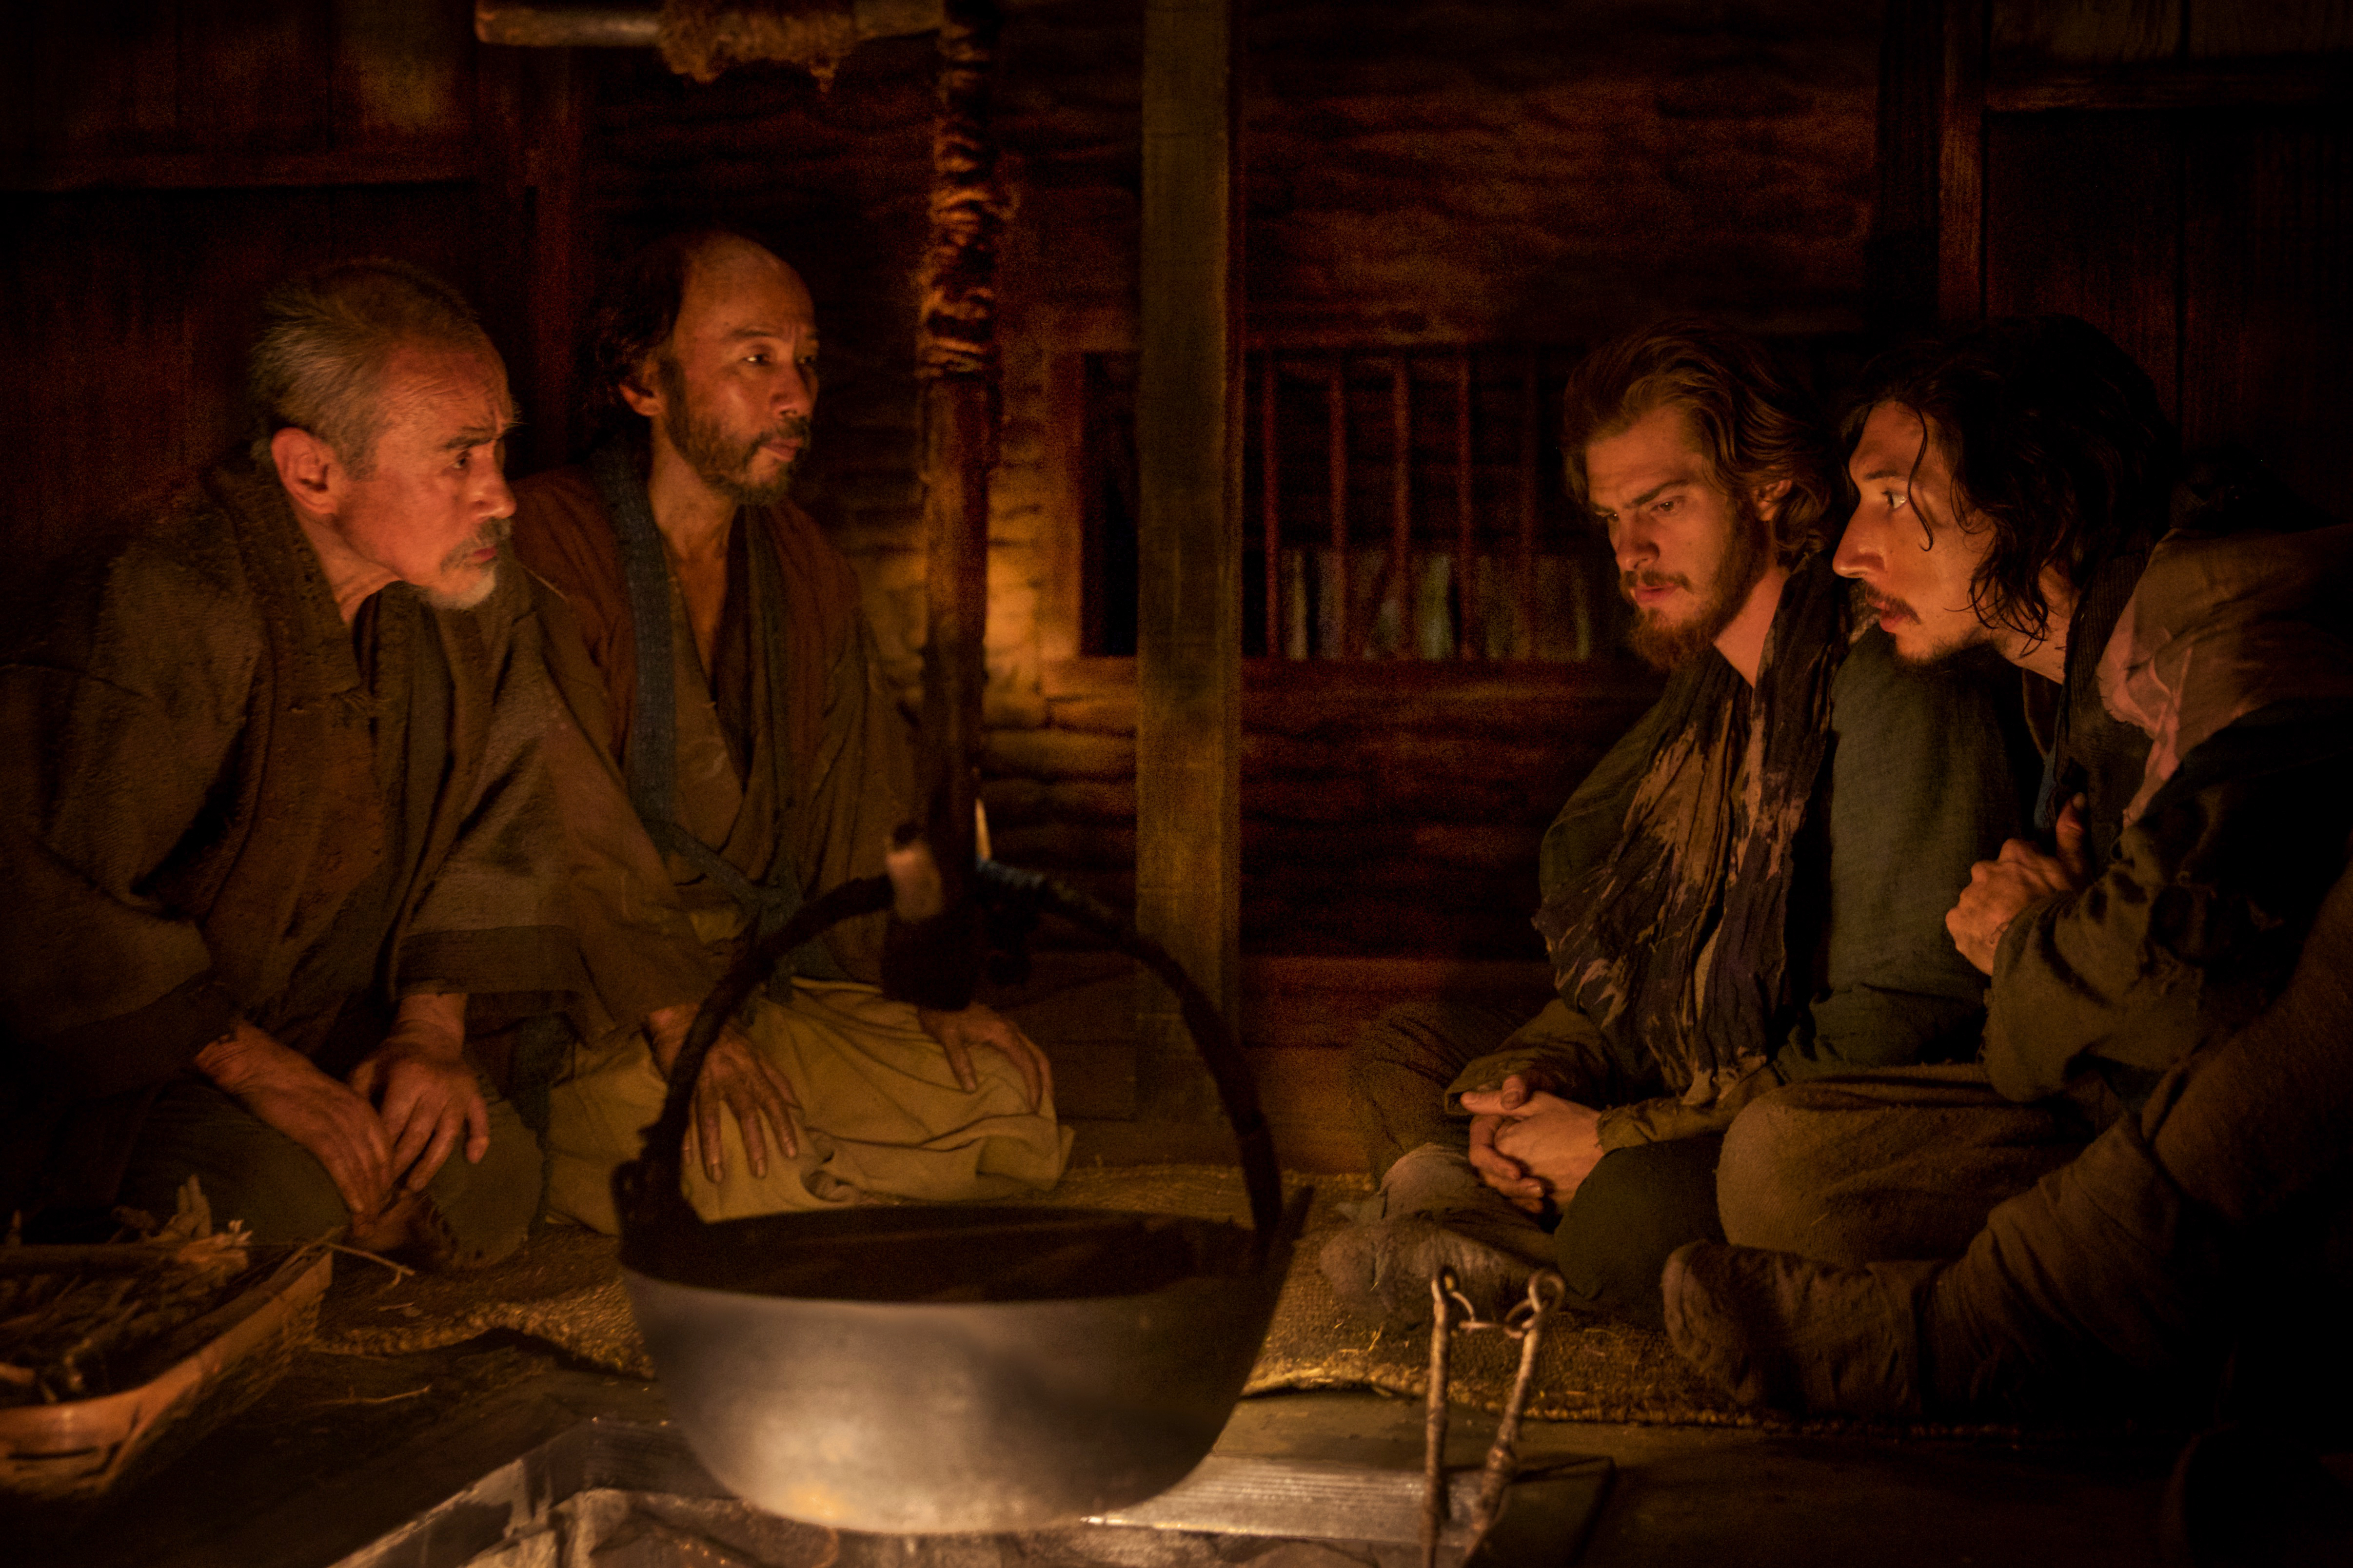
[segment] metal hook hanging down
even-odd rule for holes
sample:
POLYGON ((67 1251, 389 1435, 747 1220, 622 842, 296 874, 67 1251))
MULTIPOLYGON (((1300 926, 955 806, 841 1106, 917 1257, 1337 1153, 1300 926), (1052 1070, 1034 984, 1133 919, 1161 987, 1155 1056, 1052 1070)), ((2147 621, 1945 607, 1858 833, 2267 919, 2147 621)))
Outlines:
POLYGON ((1422 1568, 1436 1568, 1438 1545, 1449 1511, 1443 1458, 1447 1429, 1451 1339, 1455 1331, 1493 1329, 1520 1342, 1521 1355, 1514 1386, 1502 1413, 1483 1464, 1481 1489, 1473 1504, 1461 1561, 1469 1563, 1501 1515, 1504 1496, 1518 1469, 1518 1440, 1544 1332, 1565 1296, 1565 1280, 1553 1269, 1531 1274, 1524 1300, 1514 1305, 1500 1322, 1479 1319, 1451 1268, 1441 1268, 1432 1279, 1433 1319, 1425 1423, 1425 1494, 1420 1547, 1422 1568))

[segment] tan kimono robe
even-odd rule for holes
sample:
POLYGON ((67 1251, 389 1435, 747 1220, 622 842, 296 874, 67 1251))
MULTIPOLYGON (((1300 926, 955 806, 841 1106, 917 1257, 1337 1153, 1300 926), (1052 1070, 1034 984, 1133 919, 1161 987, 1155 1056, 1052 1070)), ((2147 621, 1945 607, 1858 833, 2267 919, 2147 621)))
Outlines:
MULTIPOLYGON (((740 513, 733 561, 741 567, 754 548, 768 551, 782 603, 752 604, 750 586, 767 574, 731 572, 736 663, 727 684, 744 700, 733 734, 672 590, 677 708, 676 820, 754 884, 789 876, 811 898, 850 878, 880 875, 889 831, 905 818, 910 773, 905 725, 880 678, 853 573, 805 515, 786 505, 740 513), (782 637, 780 651, 758 644, 761 625, 782 637), (771 680, 770 651, 781 652, 782 690, 771 680)), ((883 999, 874 986, 883 920, 879 916, 835 928, 822 954, 755 1005, 748 1031, 799 1097, 797 1159, 772 1158, 765 1179, 751 1176, 733 1118, 722 1117, 725 1180, 714 1187, 693 1159, 687 1163, 688 1196, 709 1219, 817 1207, 881 1196, 936 1200, 1000 1196, 1053 1185, 1070 1142, 1049 1104, 1030 1110, 1018 1071, 995 1051, 976 1053, 977 1092, 965 1092, 910 1006, 883 999)), ((618 545, 592 480, 576 468, 534 477, 517 486, 516 551, 566 599, 589 658, 603 676, 607 744, 625 768, 638 658, 618 545)), ((615 1009, 616 1031, 592 1042, 551 1101, 550 1206, 582 1222, 611 1229, 610 1170, 638 1149, 638 1132, 659 1110, 665 1087, 634 1017, 615 1009)), ((667 857, 679 901, 716 957, 733 956, 745 917, 732 899, 679 856, 667 857)))

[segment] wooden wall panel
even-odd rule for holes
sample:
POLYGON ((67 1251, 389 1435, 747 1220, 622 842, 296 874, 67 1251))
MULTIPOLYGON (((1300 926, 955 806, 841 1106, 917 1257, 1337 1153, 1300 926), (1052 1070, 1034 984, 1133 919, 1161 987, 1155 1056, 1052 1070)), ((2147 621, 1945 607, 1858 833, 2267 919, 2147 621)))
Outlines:
POLYGON ((2353 135, 2340 117, 2316 110, 2239 116, 2204 125, 2189 141, 2184 276, 2184 358, 2194 372, 2186 384, 2181 416, 2186 439, 2242 441, 2305 493, 2343 515, 2341 450, 2353 422, 2353 380, 2345 374, 2348 353, 2353 350, 2353 135))
POLYGON ((1985 219, 1986 311, 1995 316, 2052 311, 2078 315, 2109 334, 2148 372, 2168 410, 2175 407, 2179 377, 2178 287, 2180 223, 2180 140, 2178 123, 2165 115, 2122 112, 1988 116, 1985 219))
POLYGON ((569 56, 480 50, 471 37, 471 0, 40 0, 21 18, 29 47, 0 62, 0 83, 22 86, 0 110, 0 359, 42 390, 0 411, 0 525, 19 559, 40 563, 87 539, 134 498, 214 458, 242 434, 241 363, 267 289, 291 273, 337 258, 384 254, 438 272, 474 301, 503 354, 531 425, 522 444, 543 462, 558 456, 569 424, 569 345, 576 325, 578 103, 569 56))
POLYGON ((45 5, 18 18, 25 30, 22 52, 10 51, 24 69, 23 90, 0 108, 10 125, 10 145, 35 154, 68 149, 115 151, 126 145, 157 144, 172 136, 179 122, 179 6, 175 0, 89 0, 85 5, 45 5))
POLYGON ((418 0, 334 0, 330 16, 334 31, 331 118, 332 139, 339 144, 464 137, 472 121, 471 3, 422 3, 418 0))
POLYGON ((2054 67, 2077 68, 2147 62, 2172 58, 2179 45, 2185 0, 1993 0, 1990 20, 1990 47, 1996 70, 2054 67))
POLYGON ((208 150, 242 153, 310 150, 328 145, 330 90, 333 74, 332 31, 322 7, 299 0, 181 0, 180 139, 208 150))
MULTIPOLYGON (((0 242, 0 290, 12 303, 0 331, 0 361, 34 368, 42 394, 0 405, 0 511, 18 560, 50 560, 76 545, 132 499, 212 458, 241 435, 240 364, 267 289, 299 269, 348 255, 387 255, 427 267, 478 299, 484 264, 471 186, 385 186, 318 190, 90 193, 16 198, 15 221, 0 242)), ((492 335, 511 356, 520 334, 515 321, 491 320, 492 335)))
POLYGON ((2194 58, 2271 56, 2353 50, 2353 0, 2199 0, 2190 6, 2186 51, 2194 58))

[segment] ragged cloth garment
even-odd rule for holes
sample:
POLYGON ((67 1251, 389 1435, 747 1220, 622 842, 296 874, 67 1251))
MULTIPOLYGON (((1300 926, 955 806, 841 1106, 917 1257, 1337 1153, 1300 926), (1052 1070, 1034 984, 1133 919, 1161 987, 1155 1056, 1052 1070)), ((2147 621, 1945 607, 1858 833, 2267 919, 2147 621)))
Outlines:
POLYGON ((1820 555, 1790 575, 1771 627, 1754 693, 1722 658, 1702 658, 1675 678, 1662 700, 1666 737, 1636 785, 1612 851, 1553 891, 1538 915, 1561 999, 1620 1043, 1621 1055, 1647 1049, 1669 1089, 1704 1104, 1767 1069, 1769 1023, 1782 1005, 1788 905, 1794 846, 1827 744, 1832 680, 1855 632, 1848 586, 1820 555))
POLYGON ((240 456, 214 466, 127 541, 71 565, 0 665, 0 837, 15 884, 0 917, 0 1033, 12 1202, 37 1178, 44 1199, 76 1207, 109 1203, 150 1104, 241 1016, 338 1073, 382 1037, 353 1021, 387 1021, 400 996, 421 992, 466 993, 470 1026, 547 1010, 586 985, 565 892, 563 836, 543 742, 558 708, 539 654, 542 627, 529 580, 509 562, 491 597, 473 611, 433 611, 402 584, 382 590, 347 627, 277 481, 240 456))
POLYGON ((2107 710, 2150 741, 2113 851, 2087 889, 2031 907, 2013 921, 1998 946, 1984 1058, 1995 1089, 2017 1100, 2070 1091, 2105 1123, 2145 1100, 2156 1079, 2198 1043, 2240 1028, 2282 984, 2332 872, 2327 852, 2353 823, 2344 766, 2353 746, 2353 528, 2339 524, 2273 531, 2314 518, 2253 482, 2218 485, 2210 499, 2184 486, 2172 531, 2157 545, 2096 663, 2107 710))
MULTIPOLYGON (((904 817, 911 777, 904 725, 881 683, 853 574, 802 512, 779 506, 740 510, 729 542, 729 578, 711 669, 705 671, 674 583, 664 593, 673 689, 669 821, 693 838, 665 856, 677 900, 716 960, 732 960, 754 920, 770 919, 777 905, 743 906, 744 886, 812 898, 846 879, 881 874, 888 831, 904 817)), ((727 1178, 715 1189, 690 1160, 688 1195, 711 1218, 839 1205, 864 1198, 996 1197, 1053 1185, 1071 1140, 1048 1103, 1030 1110, 1012 1065, 992 1051, 976 1053, 976 1092, 957 1089, 942 1047, 919 1027, 913 1009, 876 991, 881 917, 839 926, 754 1005, 746 1034, 796 1089, 798 1159, 773 1158, 765 1179, 751 1176, 733 1119, 723 1117, 727 1178)), ((588 474, 569 468, 519 484, 516 547, 570 603, 609 707, 602 724, 624 767, 647 729, 637 696, 639 651, 617 533, 588 474)), ((611 1008, 614 1028, 589 1040, 550 1104, 550 1208, 586 1224, 611 1228, 610 1170, 638 1152, 638 1132, 659 1109, 660 1079, 633 1016, 611 1008)))
MULTIPOLYGON (((1577 1307, 1655 1323, 1659 1270, 1674 1246, 1716 1232, 1716 1152, 1747 1098, 1788 1080, 1941 1059, 1975 1047, 1982 1025, 1983 978, 1957 952, 1942 921, 1976 863, 2022 830, 2024 739, 2002 722, 2008 668, 1971 659, 1926 672, 1905 666, 1877 626, 1848 642, 1846 613, 1820 595, 1842 592, 1819 556, 1783 589, 1763 671, 1766 700, 1826 680, 1829 707, 1802 719, 1823 731, 1811 746, 1767 743, 1742 721, 1752 690, 1716 653, 1704 653, 1577 789, 1544 841, 1541 879, 1556 915, 1625 865, 1685 856, 1683 886, 1620 884, 1636 918, 1607 932, 1613 973, 1653 984, 1667 1022, 1655 1040, 1608 993, 1553 1002, 1517 1027, 1503 1011, 1420 1005, 1392 1009, 1361 1033, 1349 1052, 1349 1094, 1373 1169, 1385 1174, 1382 1223, 1427 1218, 1508 1255, 1537 1250, 1556 1259, 1577 1307), (1601 1159, 1548 1235, 1479 1180, 1464 1158, 1470 1125, 1461 1097, 1518 1073, 1598 1113, 1601 1159), (1728 999, 1748 1002, 1725 1077, 1694 1069, 1678 1047, 1679 1011, 1728 999), (1748 778, 1786 767, 1776 844, 1744 837, 1748 778), (1721 921, 1710 899, 1751 908, 1746 922, 1721 921), (1740 858, 1772 887, 1733 888, 1740 858), (1678 771, 1716 786, 1671 795, 1678 771)), ((1373 1237, 1325 1268, 1346 1300, 1372 1258, 1374 1279, 1425 1279, 1421 1260, 1373 1237)))
POLYGON ((2245 466, 2211 465, 2177 493, 2174 529, 2148 553, 2104 642, 2070 647, 2069 665, 2097 668, 2103 702, 2140 741, 2130 782, 2109 792, 2125 821, 2100 874, 2085 888, 2022 910, 1998 947, 1981 1068, 1930 1084, 1883 1072, 1778 1090, 1743 1115, 1727 1139, 1721 1173, 1725 1230, 1732 1241, 1832 1262, 1950 1256, 1967 1245, 1988 1210, 2024 1191, 2146 1103, 2163 1076, 2215 1042, 2239 1037, 2286 983, 2353 828, 2346 766, 2353 752, 2353 529, 2327 521, 2245 466))
MULTIPOLYGON (((1029 1108, 1026 1086, 1014 1064, 995 1050, 974 1053, 976 1090, 958 1086, 943 1050, 916 1023, 913 1009, 860 983, 797 981, 754 1004, 744 1026, 755 1048, 783 1070, 801 1103, 796 1155, 783 1156, 771 1142, 765 1176, 752 1175, 739 1128, 732 1116, 720 1117, 724 1180, 711 1183, 691 1130, 683 1172, 687 1199, 706 1222, 839 1206, 882 1198, 931 1202, 1010 1198, 1051 1188, 1061 1175, 1071 1133, 1029 1108)), ((617 1035, 582 1053, 574 1073, 551 1094, 547 1206, 555 1214, 607 1233, 618 1231, 610 1175, 617 1163, 638 1156, 642 1131, 662 1110, 667 1086, 638 1036, 617 1035)))
POLYGON ((1448 1068, 1446 1100, 1532 1068, 1602 1112, 1599 1136, 1606 1151, 1723 1131, 1750 1100, 1788 1079, 1942 1058, 1976 1046, 1984 981, 1955 951, 1942 920, 1977 862, 2021 829, 2021 734, 2003 721, 1996 680, 1973 658, 1928 672, 1904 666, 1881 631, 1853 628, 1844 589, 1818 554, 1785 586, 1756 693, 1712 653, 1675 676, 1663 697, 1580 785, 1545 838, 1541 876, 1557 956, 1564 997, 1487 1054, 1448 1068), (1672 858, 1681 881, 1641 878, 1672 858), (1813 742, 1770 730, 1818 725, 1813 742), (1752 709, 1778 715, 1759 728, 1745 721, 1752 709))
POLYGON ((2353 529, 2324 519, 2248 464, 2206 464, 2177 491, 2173 530, 2155 549, 2097 661, 2107 707, 2149 735, 2142 779, 2113 858, 2088 889, 2021 913, 1998 952, 1986 1058, 1995 1087, 2022 1099, 2139 1072, 2151 1086, 2073 1161, 1992 1207, 1981 1230, 1936 1262, 1883 1250, 1863 1268, 1837 1267, 1794 1246, 1698 1247, 1679 1255, 1666 1275, 1668 1318, 1679 1350, 1749 1399, 1863 1415, 2114 1409, 2168 1387, 2203 1398, 2223 1346, 2237 1344, 2233 1386, 2246 1389, 2290 1346, 2295 1363, 2268 1369, 2275 1392, 2306 1397, 2352 1286, 2341 1267, 2353 1229, 2353 793, 2344 785, 2353 734, 2353 529))
MULTIPOLYGON (((721 726, 740 799, 726 840, 710 846, 739 875, 762 885, 789 875, 809 897, 851 879, 882 874, 888 836, 906 816, 913 773, 905 723, 884 686, 853 571, 806 515, 787 503, 741 510, 730 544, 729 584, 711 672, 690 668, 681 679, 682 720, 705 711, 721 726), (753 603, 752 552, 763 544, 770 553, 779 602, 764 613, 753 603), (754 639, 763 625, 773 626, 781 679, 754 639)), ((602 689, 603 721, 595 737, 626 773, 637 719, 638 647, 619 543, 589 473, 576 466, 535 476, 517 483, 514 549, 524 563, 563 595, 602 689)), ((822 940, 839 977, 877 980, 884 918, 878 915, 839 924, 822 940)), ((697 905, 717 905, 724 895, 672 857, 682 896, 697 905)), ((694 664, 693 642, 673 638, 684 663, 694 664)))

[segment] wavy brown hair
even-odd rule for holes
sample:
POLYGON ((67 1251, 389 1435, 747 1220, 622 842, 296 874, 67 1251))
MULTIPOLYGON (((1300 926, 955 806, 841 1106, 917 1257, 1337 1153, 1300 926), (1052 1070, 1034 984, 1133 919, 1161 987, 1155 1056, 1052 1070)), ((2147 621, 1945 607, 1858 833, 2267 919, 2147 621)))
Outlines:
POLYGON ((1869 365, 1841 430, 1851 451, 1874 405, 1892 403, 1915 411, 1937 440, 1953 473, 1958 528, 1972 533, 1992 531, 1991 547, 1972 580, 1972 606, 1980 621, 2039 639, 2047 636, 2050 608, 2041 578, 2046 566, 2053 566, 2079 595, 2103 563, 2153 539, 2163 529, 2168 493, 2180 463, 2178 439, 2147 374, 2107 336, 2072 315, 2002 318, 1893 350, 1869 365))
POLYGON ((1591 503, 1584 451, 1591 441, 1621 432, 1661 406, 1674 405, 1688 413, 1700 435, 1715 481, 1745 516, 1756 517, 1755 491, 1784 480, 1789 485, 1769 526, 1778 561, 1787 566, 1829 542, 1828 520, 1843 493, 1843 475, 1834 460, 1831 429, 1811 398, 1755 339, 1704 319, 1674 317, 1607 344, 1588 354, 1570 378, 1564 406, 1563 442, 1567 489, 1573 503, 1590 513, 1591 503))

